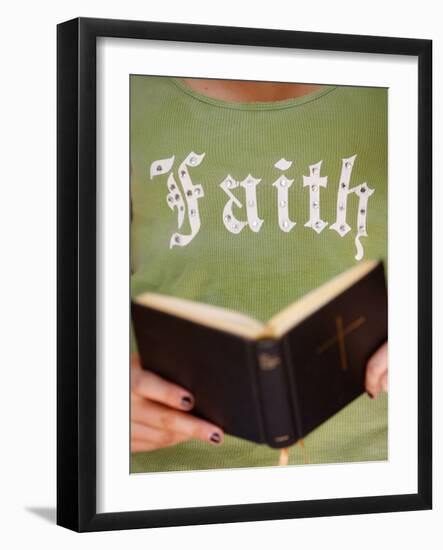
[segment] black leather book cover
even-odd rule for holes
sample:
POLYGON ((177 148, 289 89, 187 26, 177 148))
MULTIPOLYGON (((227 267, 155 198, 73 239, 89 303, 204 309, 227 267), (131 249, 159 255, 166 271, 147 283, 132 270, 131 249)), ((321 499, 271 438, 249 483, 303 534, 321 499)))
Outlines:
POLYGON ((290 384, 292 398, 298 430, 302 438, 365 391, 364 385, 366 364, 371 355, 387 340, 387 297, 383 264, 380 263, 376 269, 286 334, 283 338, 283 346, 290 384))
POLYGON ((195 399, 195 405, 192 413, 216 424, 230 434, 256 442, 264 442, 264 433, 261 420, 259 398, 253 359, 255 342, 224 332, 132 302, 132 319, 142 366, 191 391, 195 399))
POLYGON ((192 413, 219 425, 226 433, 258 443, 264 443, 276 448, 289 446, 310 432, 364 392, 365 367, 370 356, 387 338, 387 297, 383 264, 379 263, 375 269, 277 339, 268 338, 256 340, 207 326, 133 301, 131 307, 133 326, 143 367, 191 391, 195 398, 196 403, 192 413))

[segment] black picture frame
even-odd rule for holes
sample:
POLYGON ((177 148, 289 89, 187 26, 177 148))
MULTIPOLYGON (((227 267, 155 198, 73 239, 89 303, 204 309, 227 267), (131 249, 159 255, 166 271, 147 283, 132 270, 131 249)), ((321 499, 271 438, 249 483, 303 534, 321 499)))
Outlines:
POLYGON ((251 521, 430 509, 432 505, 432 382, 431 376, 432 324, 432 46, 432 40, 389 37, 365 36, 267 29, 119 20, 79 18, 58 24, 57 31, 57 459, 57 524, 78 531, 91 531, 251 521), (331 51, 406 55, 418 58, 418 320, 418 450, 417 493, 383 496, 201 507, 175 509, 96 513, 96 319, 96 205, 96 41, 97 37, 107 37, 273 47, 331 51))

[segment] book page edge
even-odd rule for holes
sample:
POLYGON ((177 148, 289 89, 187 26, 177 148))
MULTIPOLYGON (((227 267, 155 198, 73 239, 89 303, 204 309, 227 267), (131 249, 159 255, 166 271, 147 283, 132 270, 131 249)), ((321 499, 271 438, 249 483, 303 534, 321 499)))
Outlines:
POLYGON ((299 300, 293 303, 272 317, 261 332, 258 338, 280 338, 293 327, 300 323, 309 316, 317 311, 365 276, 379 265, 380 260, 366 260, 366 261, 343 272, 337 275, 322 285, 309 292, 299 300))
POLYGON ((225 308, 204 303, 162 294, 149 292, 145 292, 132 299, 136 303, 172 315, 212 328, 228 332, 235 335, 253 339, 257 338, 258 334, 263 331, 264 324, 253 318, 241 313, 225 308))

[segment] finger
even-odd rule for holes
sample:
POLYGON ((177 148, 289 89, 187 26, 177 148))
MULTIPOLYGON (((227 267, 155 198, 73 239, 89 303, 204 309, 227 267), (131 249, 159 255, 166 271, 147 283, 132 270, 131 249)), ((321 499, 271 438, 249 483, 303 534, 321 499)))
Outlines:
POLYGON ((154 445, 156 448, 167 447, 186 441, 189 437, 181 434, 158 429, 135 422, 131 422, 131 441, 139 441, 154 445))
POLYGON ((370 397, 375 398, 377 397, 378 393, 382 390, 381 381, 385 371, 380 371, 372 367, 368 367, 366 374, 365 386, 366 390, 370 396, 370 397))
POLYGON ((133 368, 131 371, 131 390, 137 395, 152 400, 156 401, 177 409, 188 411, 192 409, 194 405, 194 397, 190 392, 181 387, 162 378, 153 372, 139 368, 133 368))
POLYGON ((370 358, 367 364, 367 367, 365 375, 365 388, 371 397, 376 397, 378 393, 382 390, 382 379, 387 370, 387 342, 377 350, 370 358))
POLYGON ((383 375, 381 381, 381 385, 382 389, 384 392, 388 392, 388 371, 386 371, 383 375))
POLYGON ((365 382, 365 388, 370 397, 375 398, 381 390, 381 379, 384 372, 374 368, 372 366, 368 366, 366 371, 365 382))
POLYGON ((195 417, 187 413, 174 410, 156 402, 145 400, 133 400, 131 408, 131 420, 151 427, 166 431, 177 432, 185 436, 220 445, 223 441, 223 432, 219 427, 204 420, 195 417))

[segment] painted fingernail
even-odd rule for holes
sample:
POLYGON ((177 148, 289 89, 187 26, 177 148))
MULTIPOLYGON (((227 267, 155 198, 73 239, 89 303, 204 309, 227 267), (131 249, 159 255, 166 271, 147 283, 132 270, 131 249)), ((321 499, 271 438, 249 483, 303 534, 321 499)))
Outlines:
POLYGON ((194 404, 194 399, 190 396, 186 395, 181 398, 181 405, 183 408, 188 410, 192 408, 194 404))
POLYGON ((222 442, 222 438, 220 434, 215 432, 210 436, 210 441, 215 444, 219 444, 222 442))

